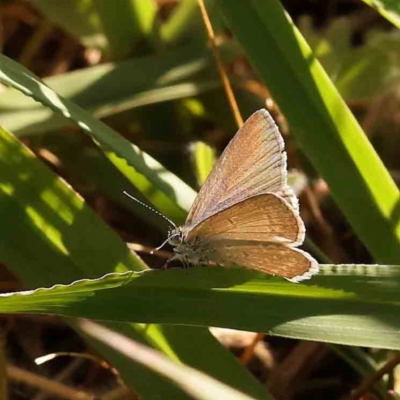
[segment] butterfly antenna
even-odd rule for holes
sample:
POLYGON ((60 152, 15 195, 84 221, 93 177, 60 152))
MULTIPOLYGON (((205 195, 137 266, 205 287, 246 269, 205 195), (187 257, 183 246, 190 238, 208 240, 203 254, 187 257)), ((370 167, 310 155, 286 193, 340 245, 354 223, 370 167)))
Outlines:
POLYGON ((177 228, 176 224, 164 215, 158 211, 146 204, 142 202, 136 198, 125 191, 123 191, 123 194, 140 204, 144 207, 150 210, 161 217, 165 220, 173 227, 176 229, 178 229, 177 228))
POLYGON ((154 251, 157 251, 161 249, 164 245, 168 243, 169 240, 179 235, 179 233, 175 234, 170 236, 170 232, 169 231, 167 239, 159 246, 150 252, 150 254, 153 254, 154 251))

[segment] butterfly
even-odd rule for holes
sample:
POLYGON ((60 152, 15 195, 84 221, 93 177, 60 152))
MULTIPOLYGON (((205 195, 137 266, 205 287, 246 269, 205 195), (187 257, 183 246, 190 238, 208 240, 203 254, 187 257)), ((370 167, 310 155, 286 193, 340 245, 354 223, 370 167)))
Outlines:
POLYGON ((173 246, 174 254, 168 261, 179 260, 186 266, 211 263, 229 267, 235 265, 281 277, 293 282, 298 282, 312 277, 319 270, 317 261, 308 253, 298 248, 303 242, 305 237, 305 226, 300 216, 298 199, 287 183, 287 158, 282 137, 277 126, 267 110, 261 109, 250 116, 225 149, 198 194, 189 212, 185 224, 170 231, 166 242, 173 246))

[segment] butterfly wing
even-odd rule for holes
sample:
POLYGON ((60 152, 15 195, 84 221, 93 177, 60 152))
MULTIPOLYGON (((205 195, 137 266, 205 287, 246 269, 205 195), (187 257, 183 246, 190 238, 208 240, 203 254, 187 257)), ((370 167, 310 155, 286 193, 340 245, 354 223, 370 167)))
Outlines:
POLYGON ((289 204, 273 193, 257 195, 233 205, 213 215, 201 222, 192 229, 188 229, 185 239, 188 242, 196 241, 196 237, 211 243, 216 240, 231 240, 240 241, 253 240, 276 243, 284 243, 293 247, 300 245, 304 241, 305 231, 304 225, 301 219, 289 204))
POLYGON ((261 242, 236 242, 233 244, 228 241, 220 241, 215 243, 214 251, 216 255, 217 261, 227 266, 235 265, 244 266, 250 269, 285 278, 290 281, 295 282, 299 282, 306 279, 310 279, 313 275, 318 273, 318 263, 307 252, 280 244, 261 242))
POLYGON ((185 243, 201 243, 200 251, 206 251, 212 261, 228 266, 235 264, 274 275, 280 276, 295 282, 309 278, 318 271, 318 264, 308 253, 294 248, 303 242, 305 234, 304 224, 299 216, 287 202, 277 195, 270 193, 255 196, 238 203, 211 216, 186 232, 185 243))
POLYGON ((278 128, 269 113, 264 109, 256 112, 249 118, 228 145, 224 151, 204 184, 191 208, 185 225, 192 227, 208 217, 245 199, 264 193, 275 193, 284 198, 298 213, 298 200, 287 184, 287 175, 286 154, 284 150, 284 143, 278 128))

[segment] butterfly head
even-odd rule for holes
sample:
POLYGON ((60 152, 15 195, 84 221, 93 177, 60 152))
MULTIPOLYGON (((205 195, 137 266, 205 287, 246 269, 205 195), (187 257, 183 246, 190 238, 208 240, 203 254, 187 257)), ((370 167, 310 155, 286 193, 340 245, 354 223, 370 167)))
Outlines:
POLYGON ((168 237, 168 243, 173 246, 174 255, 169 259, 181 261, 186 268, 190 265, 196 265, 208 263, 212 258, 213 249, 208 246, 208 242, 198 237, 190 238, 190 232, 192 231, 192 227, 184 224, 184 226, 171 230, 168 237))
POLYGON ((168 238, 167 240, 170 245, 175 247, 181 245, 184 239, 184 233, 181 228, 176 228, 171 230, 170 230, 168 234, 168 238))

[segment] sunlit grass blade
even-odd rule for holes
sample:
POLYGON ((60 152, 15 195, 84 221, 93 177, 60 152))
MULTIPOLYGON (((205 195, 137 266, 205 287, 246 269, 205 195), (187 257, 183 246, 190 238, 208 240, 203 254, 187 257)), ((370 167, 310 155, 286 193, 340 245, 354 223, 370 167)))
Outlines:
POLYGON ((400 29, 400 6, 398 2, 391 0, 362 0, 372 8, 378 12, 395 26, 400 29))
POLYGON ((216 159, 215 151, 212 147, 207 144, 203 142, 194 142, 191 148, 194 167, 199 187, 204 183, 207 177, 211 171, 216 159))
POLYGON ((125 139, 103 123, 95 119, 88 113, 74 104, 62 98, 44 84, 35 76, 20 65, 0 54, 0 81, 15 88, 61 114, 75 123, 87 133, 91 135, 103 145, 112 150, 118 156, 124 159, 158 189, 163 192, 167 196, 175 200, 178 206, 185 210, 189 209, 193 196, 193 190, 177 177, 167 170, 153 158, 125 139))
POLYGON ((93 212, 76 193, 54 174, 15 138, 4 130, 0 128, 0 173, 1 209, 3 223, 0 230, 1 240, 1 261, 11 267, 18 265, 22 268, 27 267, 25 271, 17 271, 25 276, 25 282, 32 286, 57 282, 64 283, 82 276, 95 276, 100 272, 121 271, 134 269, 141 270, 145 268, 144 264, 137 259, 122 240, 103 222, 93 212), (48 272, 43 276, 37 273, 42 269, 48 267, 48 272), (51 272, 55 267, 57 272, 51 272))

